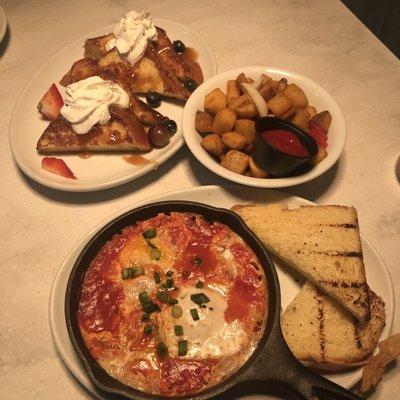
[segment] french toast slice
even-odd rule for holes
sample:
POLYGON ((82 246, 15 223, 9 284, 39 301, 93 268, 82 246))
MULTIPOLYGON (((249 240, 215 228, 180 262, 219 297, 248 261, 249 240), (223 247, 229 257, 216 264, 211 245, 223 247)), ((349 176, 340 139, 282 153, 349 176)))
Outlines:
POLYGON ((164 122, 167 118, 160 113, 149 106, 132 93, 131 85, 128 78, 129 70, 126 69, 128 63, 120 58, 117 52, 107 54, 107 60, 104 59, 100 67, 97 61, 86 58, 76 61, 69 72, 63 77, 59 84, 65 86, 93 76, 99 76, 103 79, 112 81, 120 85, 126 92, 130 94, 130 110, 139 120, 144 125, 150 126, 164 122))
POLYGON ((282 331, 286 341, 296 358, 315 368, 327 370, 341 370, 365 364, 366 360, 374 351, 379 341, 380 336, 385 326, 385 306, 383 300, 370 289, 370 295, 371 319, 366 323, 362 324, 358 321, 338 303, 324 294, 312 284, 306 282, 297 295, 282 314, 281 321, 282 331))
POLYGON ((51 122, 40 137, 37 143, 37 149, 39 153, 45 154, 49 153, 72 152, 83 152, 88 151, 92 152, 119 151, 148 151, 152 149, 146 132, 139 120, 135 115, 117 106, 111 106, 109 110, 111 117, 108 123, 104 125, 96 124, 87 134, 79 135, 75 133, 70 122, 60 115, 57 119, 51 122))
POLYGON ((276 203, 265 205, 244 205, 234 206, 233 210, 241 216, 245 222, 259 237, 267 249, 290 266, 295 269, 324 292, 335 299, 341 304, 361 322, 367 321, 370 316, 370 302, 364 264, 356 209, 352 207, 336 206, 304 206, 291 210, 284 204, 276 203))

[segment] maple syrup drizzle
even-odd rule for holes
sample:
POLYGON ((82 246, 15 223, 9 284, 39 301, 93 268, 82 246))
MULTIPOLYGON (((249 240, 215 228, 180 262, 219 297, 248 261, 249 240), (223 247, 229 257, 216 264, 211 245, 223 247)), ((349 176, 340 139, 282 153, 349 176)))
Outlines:
POLYGON ((195 49, 190 47, 186 47, 185 51, 182 54, 182 55, 184 58, 193 62, 197 62, 198 58, 198 53, 195 49))
POLYGON ((128 156, 122 156, 123 160, 130 164, 138 166, 142 165, 146 165, 153 162, 140 155, 130 155, 128 156))

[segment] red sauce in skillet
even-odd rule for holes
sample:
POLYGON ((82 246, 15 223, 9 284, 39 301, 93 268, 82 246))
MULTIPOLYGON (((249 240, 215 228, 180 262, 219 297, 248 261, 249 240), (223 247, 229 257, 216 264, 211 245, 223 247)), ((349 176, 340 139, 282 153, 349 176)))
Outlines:
POLYGON ((263 132, 260 134, 264 141, 266 141, 277 149, 285 153, 290 155, 302 157, 306 157, 310 156, 308 151, 295 134, 287 130, 269 130, 263 132))

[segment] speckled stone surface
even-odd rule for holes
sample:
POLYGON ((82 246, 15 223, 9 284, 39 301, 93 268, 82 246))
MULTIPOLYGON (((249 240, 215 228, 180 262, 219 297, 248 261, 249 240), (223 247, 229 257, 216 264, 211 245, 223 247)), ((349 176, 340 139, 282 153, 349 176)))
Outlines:
MULTIPOLYGON (((204 169, 184 148, 155 172, 123 186, 98 193, 77 194, 60 192, 40 186, 22 174, 13 161, 8 140, 9 120, 18 95, 39 67, 57 51, 86 33, 119 20, 124 13, 132 9, 149 9, 153 16, 176 20, 200 32, 210 44, 217 59, 219 71, 247 65, 267 65, 283 67, 308 76, 326 88, 337 100, 344 112, 348 126, 348 139, 344 153, 337 165, 318 179, 286 191, 319 203, 353 205, 358 209, 362 231, 378 250, 391 272, 396 293, 400 291, 400 185, 395 176, 395 165, 400 152, 400 63, 339 1, 297 0, 224 1, 220 0, 155 1, 19 0, 1 0, 9 22, 8 32, 0 47, 0 170, 2 186, 0 193, 0 235, 1 239, 0 266, 0 398, 20 400, 87 399, 92 398, 72 377, 59 358, 53 344, 48 321, 48 301, 52 281, 62 261, 81 236, 105 217, 142 199, 170 190, 203 185, 229 183, 204 169)), ((400 399, 400 366, 391 369, 371 399, 400 399)), ((400 331, 399 312, 396 312, 394 331, 400 331)), ((400 302, 398 297, 395 305, 400 311, 400 302)))

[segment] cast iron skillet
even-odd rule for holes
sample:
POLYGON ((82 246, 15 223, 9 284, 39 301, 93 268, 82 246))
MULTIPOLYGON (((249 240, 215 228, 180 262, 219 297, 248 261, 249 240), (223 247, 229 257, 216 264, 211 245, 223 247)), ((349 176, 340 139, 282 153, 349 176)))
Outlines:
POLYGON ((220 383, 198 394, 176 397, 180 399, 205 400, 213 397, 240 383, 247 381, 275 381, 291 389, 302 398, 308 400, 314 399, 327 400, 362 400, 360 397, 322 377, 313 373, 296 360, 286 344, 283 338, 280 326, 280 293, 278 277, 275 268, 262 244, 253 232, 248 229, 242 219, 229 210, 216 208, 195 202, 173 201, 168 201, 146 205, 127 212, 107 224, 96 233, 81 252, 74 265, 68 281, 65 300, 65 314, 69 335, 73 345, 91 380, 96 388, 111 395, 121 396, 128 399, 149 400, 161 399, 161 397, 135 390, 119 382, 106 373, 91 356, 83 341, 77 322, 77 313, 81 286, 86 270, 97 253, 104 244, 124 228, 135 223, 155 216, 159 213, 182 212, 190 212, 199 214, 209 221, 216 221, 227 225, 245 241, 255 253, 264 269, 268 287, 269 305, 267 321, 264 333, 255 351, 244 365, 235 373, 220 383))

